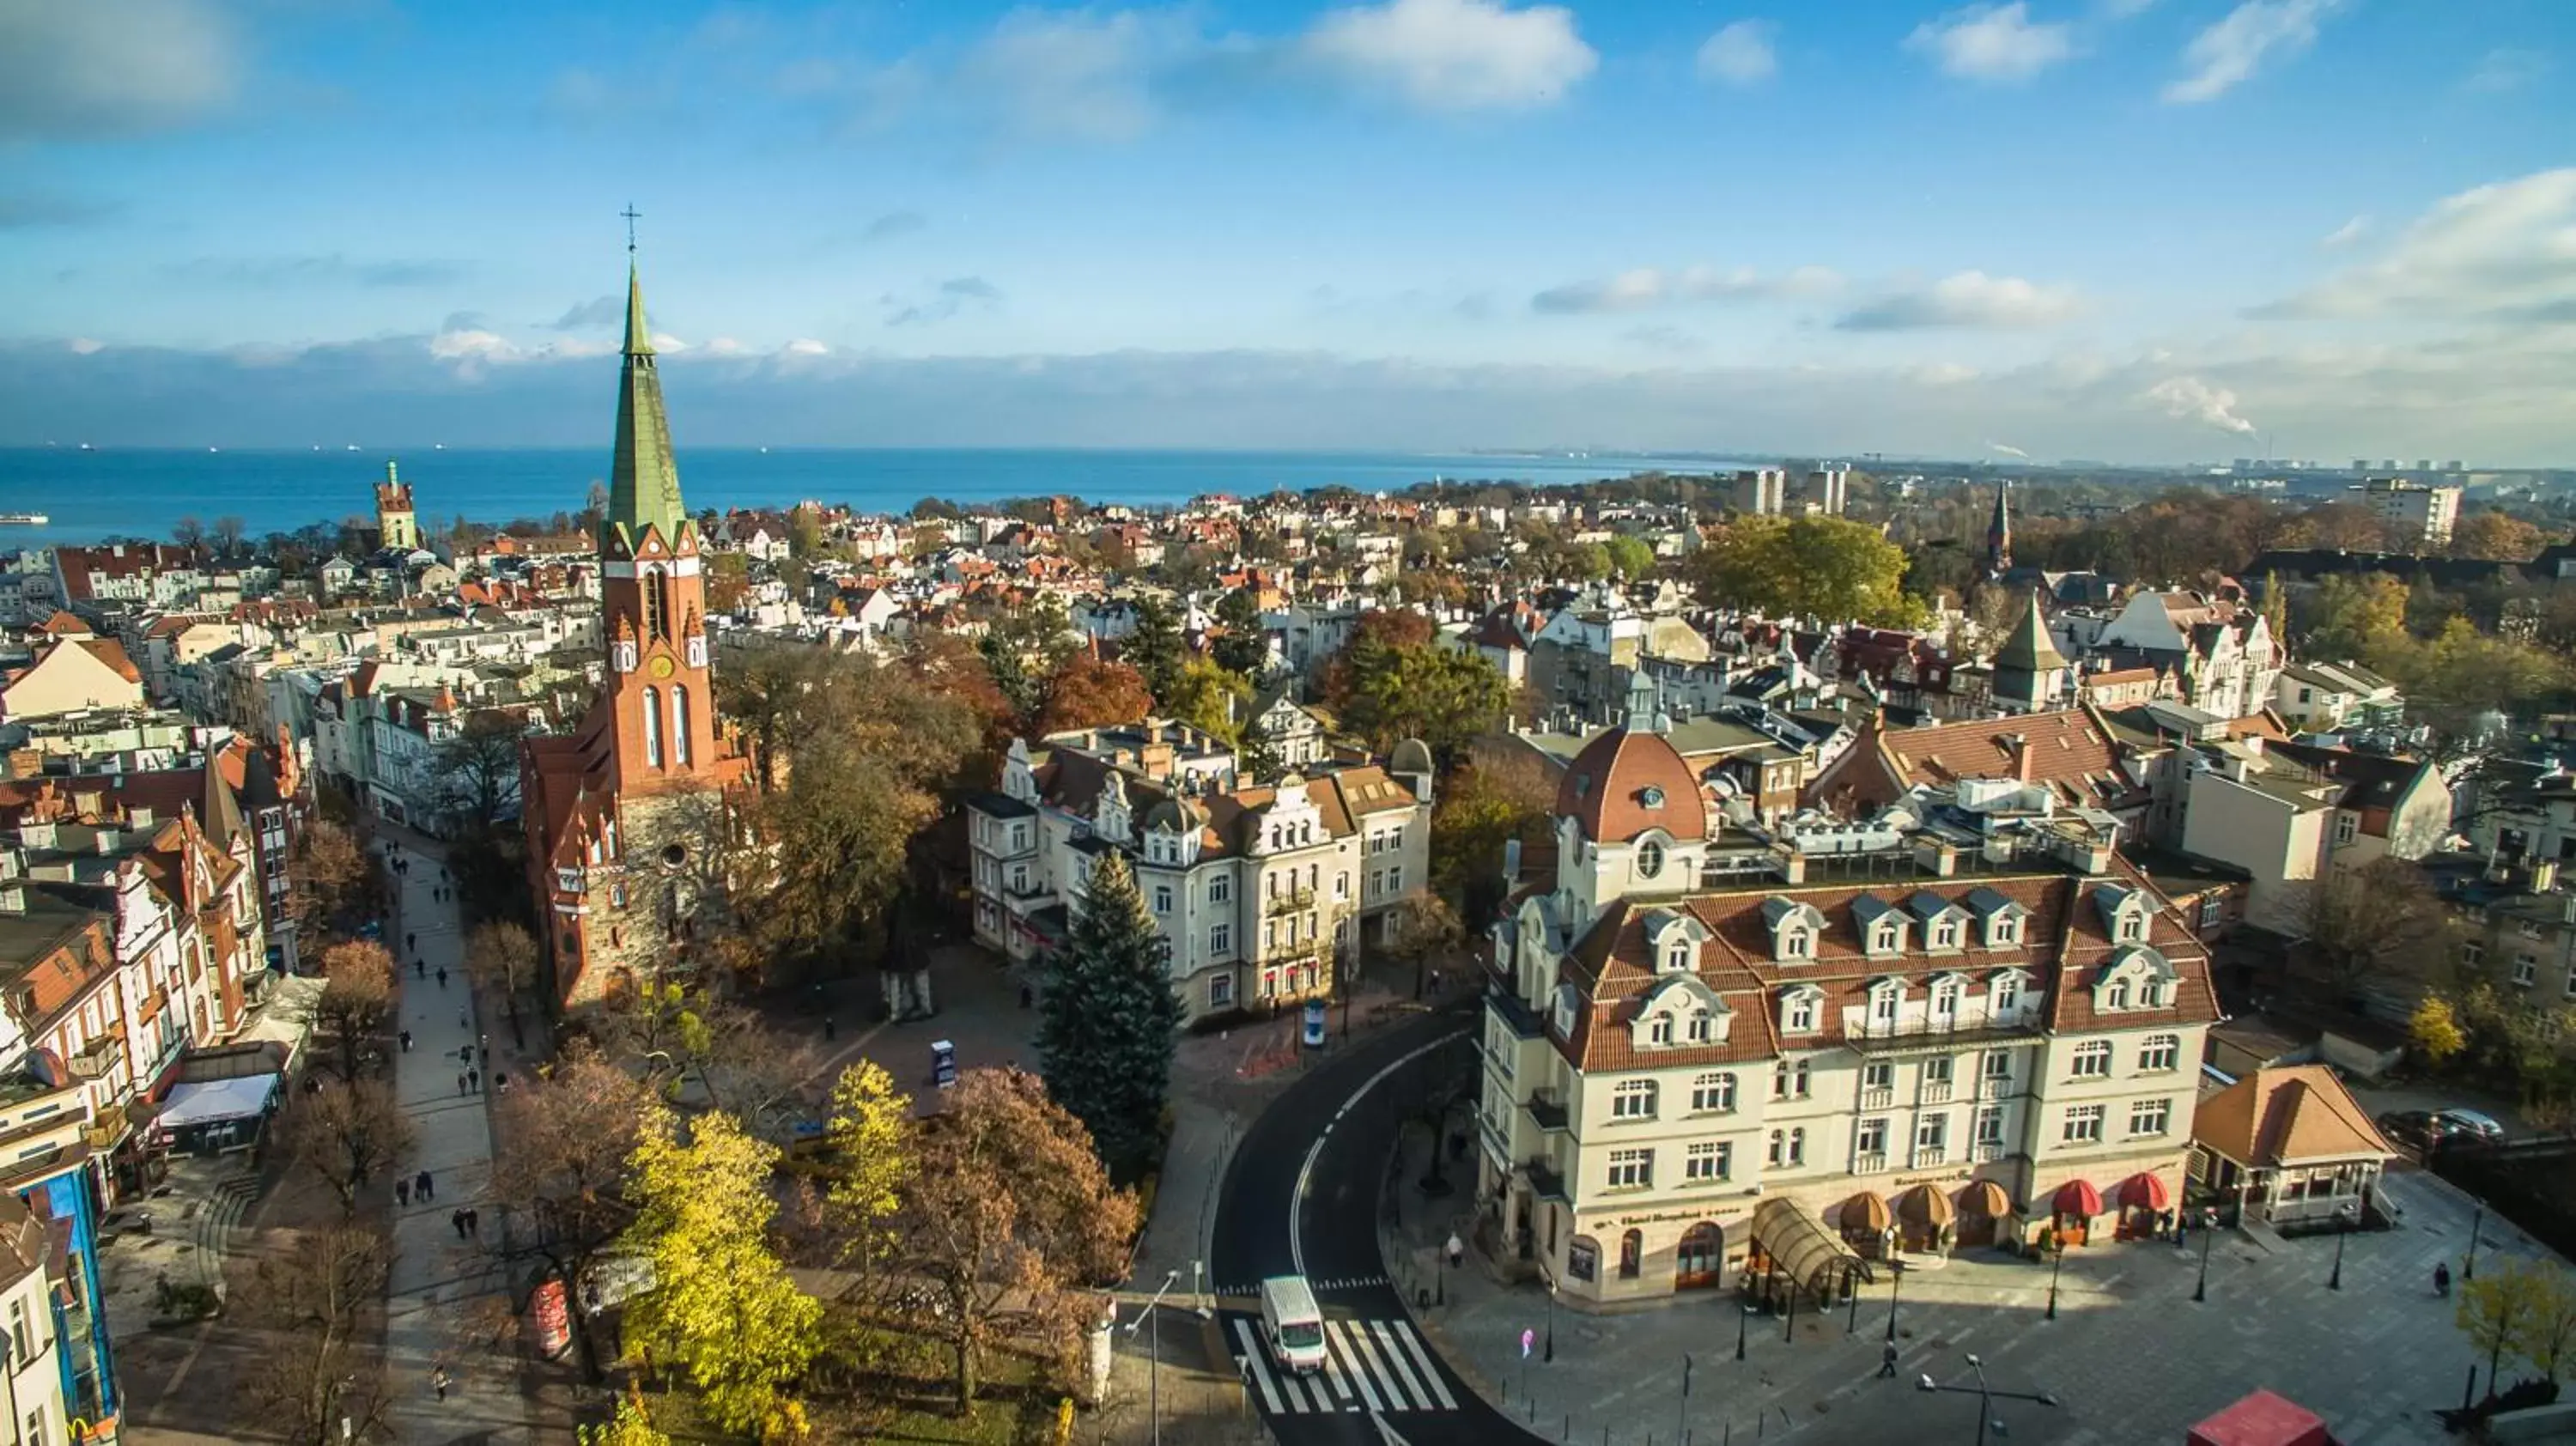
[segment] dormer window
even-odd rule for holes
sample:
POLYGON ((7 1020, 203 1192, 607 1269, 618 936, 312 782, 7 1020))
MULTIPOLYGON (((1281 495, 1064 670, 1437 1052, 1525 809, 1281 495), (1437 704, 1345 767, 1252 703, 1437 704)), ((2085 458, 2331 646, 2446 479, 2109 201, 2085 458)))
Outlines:
POLYGON ((1662 872, 1665 861, 1665 851, 1659 842, 1648 840, 1638 847, 1635 858, 1635 872, 1640 879, 1654 879, 1662 872))
POLYGON ((1799 958, 1811 957, 1813 934, 1800 928, 1784 931, 1781 941, 1781 954, 1786 957, 1799 958))
POLYGON ((1690 969, 1692 960, 1692 943, 1686 939, 1676 939, 1663 951, 1662 968, 1669 972, 1683 972, 1690 969))
POLYGON ((1897 953, 1902 937, 1900 926, 1892 922, 1884 922, 1871 929, 1871 953, 1897 953))
POLYGON ((1775 960, 1804 960, 1814 957, 1816 939, 1824 927, 1824 917, 1814 906, 1784 897, 1775 896, 1764 901, 1762 912, 1765 924, 1772 936, 1775 960))
POLYGON ((1934 924, 1931 936, 1931 947, 1936 950, 1951 950, 1959 947, 1960 929, 1956 920, 1945 918, 1934 924))
POLYGON ((1552 1025, 1555 1032, 1561 1039, 1570 1037, 1575 1024, 1578 1005, 1578 992, 1574 985, 1568 983, 1559 985, 1555 993, 1552 1025))
POLYGON ((1903 996, 1903 986, 1899 982, 1887 981, 1873 987, 1870 994, 1870 1018, 1873 1028, 1891 1028, 1898 1022, 1903 996))
POLYGON ((1692 973, 1697 961, 1699 948, 1710 937, 1706 928, 1693 916, 1667 909, 1657 909, 1646 915, 1643 932, 1658 974, 1692 973))
POLYGON ((2142 944, 2147 940, 2151 913, 2147 896, 2141 891, 2105 884, 2095 890, 2095 901, 2102 915, 2106 933, 2115 943, 2142 944))
POLYGON ((1980 886, 1962 898, 1959 905, 1978 923, 1984 948, 2018 947, 2026 942, 2026 925, 2029 915, 2024 906, 1992 888, 1980 886))
POLYGON ((1992 1012, 1999 1017, 2014 1015, 2019 1009, 2022 1001, 2023 976, 2016 971, 2008 971, 1996 977, 1992 986, 1992 1012))
POLYGON ((1781 1028, 1785 1034, 1806 1034, 1816 1032, 1823 992, 1812 987, 1804 987, 1785 992, 1781 1006, 1781 1028))
POLYGON ((1706 1043, 1711 1039, 1713 1021, 1706 1011, 1695 1012, 1688 1022, 1688 1037, 1692 1043, 1706 1043))

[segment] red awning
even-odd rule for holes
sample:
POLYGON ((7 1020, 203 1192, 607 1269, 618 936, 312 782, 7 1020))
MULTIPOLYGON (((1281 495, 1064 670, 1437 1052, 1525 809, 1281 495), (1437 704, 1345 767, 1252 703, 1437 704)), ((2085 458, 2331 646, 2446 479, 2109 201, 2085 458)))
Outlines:
POLYGON ((2125 1208, 2143 1208, 2160 1212, 2169 1206, 2169 1192, 2159 1176, 2151 1173, 2140 1173, 2129 1178, 2120 1185, 2118 1192, 2119 1203, 2125 1208))
POLYGON ((2086 1217, 2102 1214, 2104 1210, 2102 1198, 2099 1191, 2087 1181, 2078 1178, 2064 1185, 2056 1192, 2053 1203, 2053 1211, 2056 1215, 2086 1217))

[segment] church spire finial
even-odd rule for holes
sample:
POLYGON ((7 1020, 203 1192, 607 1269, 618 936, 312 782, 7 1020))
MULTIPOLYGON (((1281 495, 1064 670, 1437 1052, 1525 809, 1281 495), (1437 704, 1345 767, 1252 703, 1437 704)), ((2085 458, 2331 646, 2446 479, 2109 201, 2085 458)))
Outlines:
POLYGON ((609 504, 602 526, 604 549, 609 550, 610 532, 624 533, 617 546, 628 549, 638 544, 647 525, 658 528, 666 546, 677 546, 685 515, 638 273, 630 256, 628 311, 609 504))

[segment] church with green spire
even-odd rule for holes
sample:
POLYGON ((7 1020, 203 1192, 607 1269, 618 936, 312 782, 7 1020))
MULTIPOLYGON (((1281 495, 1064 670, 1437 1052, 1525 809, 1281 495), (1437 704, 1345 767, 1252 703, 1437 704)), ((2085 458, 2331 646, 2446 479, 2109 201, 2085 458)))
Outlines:
POLYGON ((568 734, 530 739, 521 759, 529 877, 558 999, 578 1006, 695 973, 697 924, 722 904, 714 857, 729 797, 748 784, 748 763, 738 738, 716 715, 700 539, 683 501, 667 412, 638 275, 630 262, 628 309, 612 448, 610 499, 598 535, 606 682, 580 725, 568 734))

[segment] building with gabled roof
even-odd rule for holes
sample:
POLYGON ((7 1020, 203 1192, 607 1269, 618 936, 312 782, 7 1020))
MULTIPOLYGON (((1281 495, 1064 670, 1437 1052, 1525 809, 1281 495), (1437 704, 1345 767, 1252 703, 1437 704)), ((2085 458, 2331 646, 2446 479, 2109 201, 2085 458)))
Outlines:
POLYGON ((2027 1239, 2046 1227, 2071 1244, 2149 1232, 2179 1194, 2202 1034, 2219 1015, 2204 948, 2188 924, 2116 850, 2117 820, 2040 782, 1968 778, 1919 787, 1864 817, 1803 815, 1766 826, 1704 811, 1677 748, 1649 726, 1634 723, 1596 740, 1561 786, 1554 875, 1525 885, 1494 930, 1483 1032, 1479 1195, 1504 1257, 1544 1272, 1577 1307, 1637 1302, 1722 1284, 1794 1259, 1799 1290, 1839 1291, 1887 1256, 2027 1239))
POLYGON ((2331 1218, 2347 1212, 2357 1220, 2387 1161, 2399 1154, 2329 1065, 2261 1066, 2198 1103, 2191 1134, 2202 1155, 2202 1182, 2258 1217, 2276 1222, 2331 1218))
POLYGON ((2007 779, 2044 785, 2066 803, 2130 810, 2135 784, 2121 767, 2117 740, 2097 712, 2088 705, 2020 716, 1936 724, 1908 729, 1890 728, 1882 717, 1871 720, 1849 747, 1808 784, 1804 796, 1808 805, 1843 812, 1886 806, 1918 785, 1944 785, 1970 779, 2007 779))
POLYGON ((716 713, 700 539, 683 500, 639 282, 631 268, 609 504, 598 535, 607 680, 583 720, 568 733, 528 738, 522 752, 521 811, 529 842, 527 866, 553 986, 561 1002, 575 1007, 697 971, 699 919, 723 907, 718 844, 733 791, 748 784, 748 757, 716 713))

